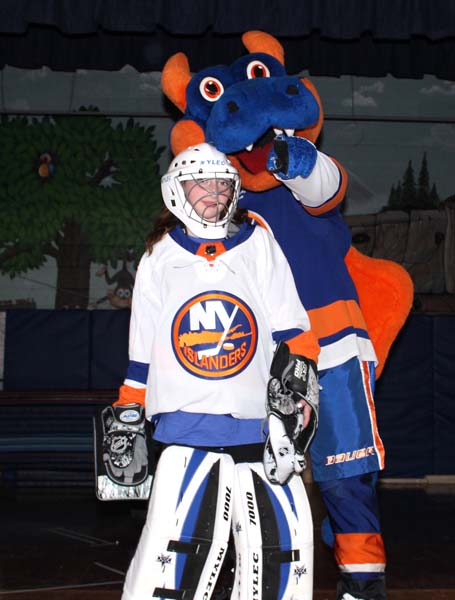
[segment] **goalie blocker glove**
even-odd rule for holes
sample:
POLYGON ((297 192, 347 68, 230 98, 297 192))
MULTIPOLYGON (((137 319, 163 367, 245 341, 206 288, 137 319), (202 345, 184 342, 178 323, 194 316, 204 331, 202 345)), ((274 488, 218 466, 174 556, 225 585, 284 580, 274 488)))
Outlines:
POLYGON ((98 422, 95 422, 96 464, 97 497, 101 500, 142 499, 148 499, 153 478, 149 472, 149 464, 146 437, 144 407, 139 404, 128 404, 130 405, 109 406, 101 411, 98 422))
POLYGON ((304 470, 306 463, 304 455, 316 432, 318 421, 319 395, 319 388, 316 363, 305 357, 290 353, 288 345, 284 342, 280 342, 275 352, 270 371, 271 375, 268 385, 266 407, 269 425, 269 431, 264 450, 264 466, 268 479, 273 483, 285 483, 293 473, 299 474, 304 470), (311 412, 308 424, 304 428, 304 411, 305 403, 311 407, 311 412))

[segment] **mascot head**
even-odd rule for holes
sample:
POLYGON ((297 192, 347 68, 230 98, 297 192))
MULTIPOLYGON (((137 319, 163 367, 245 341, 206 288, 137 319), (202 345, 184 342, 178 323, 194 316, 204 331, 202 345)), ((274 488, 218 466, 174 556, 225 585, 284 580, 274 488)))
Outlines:
POLYGON ((266 162, 274 138, 279 133, 304 137, 313 142, 317 139, 322 125, 323 113, 319 96, 309 80, 287 75, 284 68, 284 54, 282 46, 272 35, 259 31, 249 31, 242 36, 242 40, 249 53, 228 66, 207 67, 192 76, 187 58, 183 53, 177 53, 167 61, 162 74, 162 88, 169 100, 183 113, 183 117, 172 128, 170 137, 171 149, 175 155, 192 145, 208 142, 227 155, 240 173, 243 187, 253 191, 262 191, 276 187, 280 183, 266 169, 266 162))

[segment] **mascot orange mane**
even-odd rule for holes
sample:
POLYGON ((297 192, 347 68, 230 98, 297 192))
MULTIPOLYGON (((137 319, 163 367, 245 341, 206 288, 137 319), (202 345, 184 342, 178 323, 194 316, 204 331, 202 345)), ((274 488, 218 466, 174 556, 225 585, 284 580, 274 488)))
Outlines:
POLYGON ((173 127, 170 137, 172 151, 176 154, 191 145, 208 141, 227 154, 240 173, 243 186, 249 196, 243 203, 262 224, 270 224, 292 267, 298 288, 322 348, 335 344, 347 333, 365 331, 372 341, 378 360, 376 376, 381 373, 392 342, 405 321, 412 303, 413 287, 409 276, 400 266, 389 261, 367 258, 350 245, 349 231, 340 224, 339 206, 344 197, 347 183, 346 173, 338 162, 323 156, 315 147, 323 122, 323 110, 317 91, 308 79, 289 76, 285 73, 283 47, 273 36, 259 31, 249 31, 241 37, 249 53, 228 66, 213 66, 192 75, 186 56, 180 52, 169 59, 163 71, 162 86, 164 93, 184 115, 173 127), (278 205, 276 188, 288 194, 287 222, 282 223, 281 231, 274 229, 278 218, 271 212, 274 204, 278 205), (304 245, 299 249, 288 249, 286 245, 300 237, 304 245), (305 293, 310 288, 318 288, 322 292, 309 299, 305 293), (326 273, 326 281, 317 281, 321 273, 326 273), (354 281, 355 291, 348 289, 354 281))

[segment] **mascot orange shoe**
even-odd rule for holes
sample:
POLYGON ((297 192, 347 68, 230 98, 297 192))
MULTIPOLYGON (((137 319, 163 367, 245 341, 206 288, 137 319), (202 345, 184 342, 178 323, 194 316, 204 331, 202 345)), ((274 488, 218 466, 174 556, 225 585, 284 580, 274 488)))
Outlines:
POLYGON ((334 535, 334 553, 340 572, 336 600, 385 600, 385 554, 380 528, 375 488, 378 471, 384 468, 384 449, 377 428, 373 397, 374 381, 381 373, 391 345, 406 319, 412 304, 413 288, 409 275, 397 264, 364 256, 352 247, 350 232, 341 215, 340 206, 345 194, 347 177, 343 167, 334 159, 319 151, 315 145, 323 123, 323 110, 317 91, 308 79, 287 75, 284 66, 284 53, 281 44, 271 35, 258 31, 244 33, 242 39, 248 53, 229 66, 208 67, 192 76, 186 56, 180 52, 169 59, 162 73, 163 92, 184 115, 172 128, 170 139, 173 152, 178 153, 188 146, 207 141, 228 155, 241 174, 244 191, 240 204, 277 239, 290 263, 301 299, 308 312, 321 349, 318 365, 321 389, 319 428, 310 450, 314 480, 319 484, 334 535))

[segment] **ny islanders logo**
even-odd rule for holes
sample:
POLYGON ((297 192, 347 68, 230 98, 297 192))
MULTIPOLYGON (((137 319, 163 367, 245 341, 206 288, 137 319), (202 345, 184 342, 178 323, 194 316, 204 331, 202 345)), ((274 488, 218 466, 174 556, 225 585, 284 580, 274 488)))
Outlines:
POLYGON ((225 292, 211 291, 195 296, 184 304, 177 312, 172 325, 172 344, 175 355, 180 364, 190 373, 199 377, 213 379, 223 379, 231 377, 239 373, 248 366, 255 353, 257 345, 257 326, 255 318, 250 308, 236 296, 225 292))

